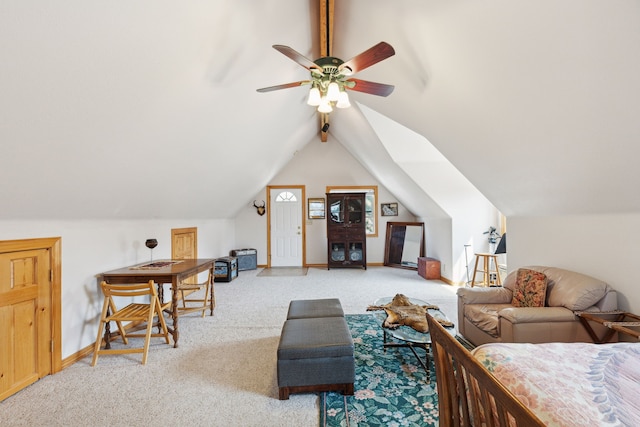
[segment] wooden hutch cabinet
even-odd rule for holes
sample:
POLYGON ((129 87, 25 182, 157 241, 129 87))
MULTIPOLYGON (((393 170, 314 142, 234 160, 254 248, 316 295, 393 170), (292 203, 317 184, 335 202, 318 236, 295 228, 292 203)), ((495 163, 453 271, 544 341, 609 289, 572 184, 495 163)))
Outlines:
POLYGON ((361 267, 366 269, 366 233, 365 210, 365 193, 327 193, 327 211, 328 215, 327 222, 328 254, 328 270, 332 267, 361 267))

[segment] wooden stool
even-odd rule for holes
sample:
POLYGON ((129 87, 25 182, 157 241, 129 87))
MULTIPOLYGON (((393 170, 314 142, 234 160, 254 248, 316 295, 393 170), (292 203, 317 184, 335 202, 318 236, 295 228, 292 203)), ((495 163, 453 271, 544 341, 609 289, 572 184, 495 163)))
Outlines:
POLYGON ((476 274, 479 272, 483 274, 483 278, 482 282, 483 286, 501 286, 501 279, 500 274, 498 270, 497 255, 496 254, 482 253, 475 253, 476 258, 473 277, 471 284, 472 288, 476 282, 476 274), (483 268, 479 269, 478 265, 481 258, 483 259, 483 268), (491 274, 495 274, 495 285, 491 278, 491 274), (493 260, 493 270, 491 267, 491 260, 493 260))

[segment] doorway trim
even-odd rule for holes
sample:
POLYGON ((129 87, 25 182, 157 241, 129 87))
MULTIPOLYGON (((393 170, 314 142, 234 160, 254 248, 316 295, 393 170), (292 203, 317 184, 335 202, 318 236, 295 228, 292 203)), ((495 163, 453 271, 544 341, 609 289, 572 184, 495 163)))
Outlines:
POLYGON ((305 185, 268 185, 267 188, 267 244, 267 268, 271 268, 271 210, 270 206, 271 200, 271 191, 281 189, 299 189, 301 192, 301 213, 302 235, 302 267, 307 267, 306 256, 306 208, 305 204, 306 198, 305 185))
POLYGON ((62 324, 61 320, 62 316, 61 297, 61 237, 51 237, 47 238, 40 238, 0 241, 0 251, 1 253, 43 249, 48 250, 50 258, 51 304, 50 310, 51 312, 51 372, 48 374, 53 374, 62 370, 62 324))

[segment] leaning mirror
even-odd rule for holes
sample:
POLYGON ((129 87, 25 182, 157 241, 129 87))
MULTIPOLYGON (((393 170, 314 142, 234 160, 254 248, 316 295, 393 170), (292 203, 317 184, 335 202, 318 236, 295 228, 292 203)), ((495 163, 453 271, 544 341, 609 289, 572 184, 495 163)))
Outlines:
POLYGON ((386 235, 384 265, 417 270, 418 266, 418 257, 424 257, 424 223, 420 222, 388 222, 386 235))

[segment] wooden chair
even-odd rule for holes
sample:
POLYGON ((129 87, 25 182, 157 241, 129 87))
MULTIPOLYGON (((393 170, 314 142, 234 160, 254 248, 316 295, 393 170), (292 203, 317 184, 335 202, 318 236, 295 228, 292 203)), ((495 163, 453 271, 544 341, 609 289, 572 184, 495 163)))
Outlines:
POLYGON ((501 383, 466 349, 431 316, 427 316, 432 343, 431 345, 436 371, 440 426, 462 427, 480 426, 523 427, 542 426, 546 425, 529 409, 525 406, 501 383))
POLYGON ((116 354, 143 353, 142 364, 146 364, 148 351, 151 337, 164 337, 166 343, 170 344, 168 331, 154 281, 150 279, 149 283, 119 285, 102 282, 101 287, 105 298, 100 318, 100 323, 94 350, 91 366, 95 365, 100 354, 116 354), (128 338, 135 337, 145 337, 144 346, 140 348, 100 349, 103 339, 102 335, 105 326, 110 320, 115 322, 125 345, 128 345, 128 338), (138 297, 149 295, 150 302, 146 303, 130 303, 122 308, 118 309, 114 299, 138 297), (146 332, 135 334, 126 332, 127 328, 141 323, 146 322, 146 332), (158 317, 159 333, 153 333, 154 317, 158 317), (132 322, 124 326, 123 322, 132 322))
POLYGON ((182 302, 182 306, 178 306, 178 311, 179 315, 198 311, 202 311, 202 317, 205 317, 205 315, 207 308, 211 308, 211 315, 213 315, 213 307, 215 304, 215 300, 211 298, 211 291, 214 285, 214 279, 210 269, 206 281, 199 283, 181 282, 178 286, 182 302), (189 295, 203 289, 204 289, 204 294, 203 298, 187 298, 189 295))

